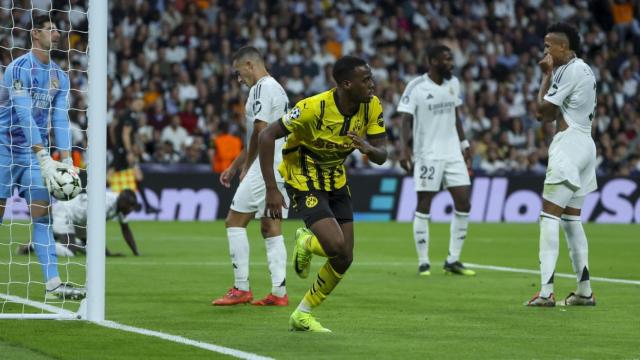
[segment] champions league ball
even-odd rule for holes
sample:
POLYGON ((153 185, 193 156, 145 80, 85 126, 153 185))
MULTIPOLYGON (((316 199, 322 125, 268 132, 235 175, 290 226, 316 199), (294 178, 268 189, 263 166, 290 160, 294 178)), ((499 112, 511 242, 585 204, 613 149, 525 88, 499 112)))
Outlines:
POLYGON ((49 186, 52 196, 58 200, 67 201, 76 197, 82 191, 82 184, 79 175, 74 169, 64 168, 58 168, 53 182, 49 186))

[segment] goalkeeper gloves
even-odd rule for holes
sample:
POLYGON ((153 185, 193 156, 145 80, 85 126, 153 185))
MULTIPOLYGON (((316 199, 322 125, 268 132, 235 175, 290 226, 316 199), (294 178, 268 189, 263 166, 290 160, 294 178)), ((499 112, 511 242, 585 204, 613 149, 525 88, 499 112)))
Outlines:
POLYGON ((54 183, 57 176, 57 168, 66 168, 69 166, 57 161, 53 160, 49 154, 46 150, 42 149, 36 153, 36 157, 38 161, 40 168, 41 174, 47 187, 49 191, 52 191, 52 184, 54 183))

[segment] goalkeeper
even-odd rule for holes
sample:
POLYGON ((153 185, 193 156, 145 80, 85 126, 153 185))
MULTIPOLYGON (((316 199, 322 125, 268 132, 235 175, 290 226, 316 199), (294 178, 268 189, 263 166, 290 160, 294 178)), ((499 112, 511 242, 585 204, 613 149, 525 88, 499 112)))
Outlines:
POLYGON ((33 17, 30 35, 32 46, 29 52, 17 58, 6 67, 0 86, 0 223, 4 214, 6 199, 11 196, 14 187, 18 189, 19 194, 29 204, 32 221, 32 237, 36 253, 43 272, 46 289, 45 299, 80 299, 85 297, 85 290, 62 282, 58 272, 54 240, 51 228, 49 184, 56 178, 57 168, 73 166, 70 156, 70 135, 68 118, 69 76, 50 57, 50 51, 55 48, 60 38, 60 33, 48 15, 33 17), (49 153, 49 116, 55 138, 56 148, 60 151, 62 162, 53 161, 49 153))

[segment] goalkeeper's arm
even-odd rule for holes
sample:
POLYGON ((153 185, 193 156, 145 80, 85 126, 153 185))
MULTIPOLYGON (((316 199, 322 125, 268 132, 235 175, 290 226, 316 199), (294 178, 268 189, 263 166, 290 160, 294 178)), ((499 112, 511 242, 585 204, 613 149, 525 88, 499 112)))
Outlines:
POLYGON ((137 245, 134 238, 131 230, 127 222, 120 221, 119 224, 120 222, 121 231, 125 241, 135 256, 139 256, 137 245))
POLYGON ((59 71, 60 84, 60 88, 52 102, 52 107, 51 124, 55 137, 56 148, 60 150, 60 157, 62 162, 69 166, 73 166, 73 162, 70 151, 71 151, 71 136, 68 113, 69 107, 69 80, 65 73, 59 71))

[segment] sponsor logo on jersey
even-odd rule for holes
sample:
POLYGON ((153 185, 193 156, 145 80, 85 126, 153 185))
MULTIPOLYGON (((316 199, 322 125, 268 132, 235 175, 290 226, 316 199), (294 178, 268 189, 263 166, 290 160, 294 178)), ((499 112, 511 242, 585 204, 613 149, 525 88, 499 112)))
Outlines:
POLYGON ((318 198, 313 195, 307 195, 306 197, 305 204, 307 208, 314 208, 318 203, 318 198))

